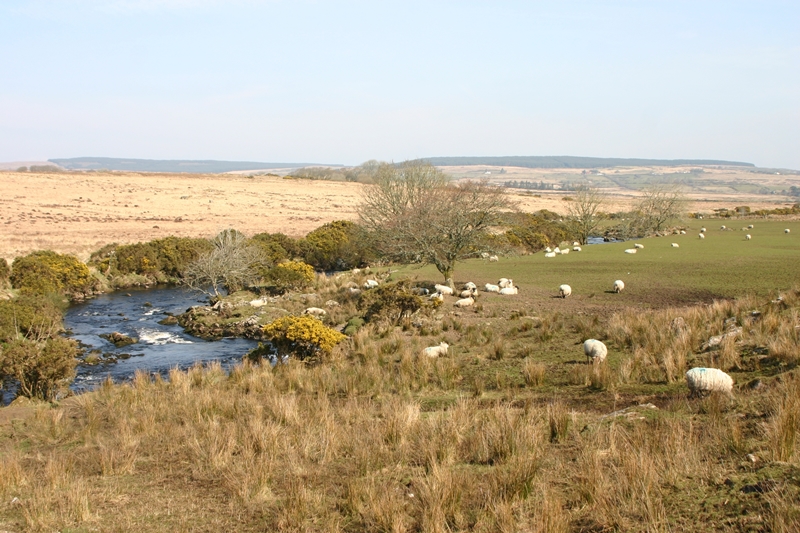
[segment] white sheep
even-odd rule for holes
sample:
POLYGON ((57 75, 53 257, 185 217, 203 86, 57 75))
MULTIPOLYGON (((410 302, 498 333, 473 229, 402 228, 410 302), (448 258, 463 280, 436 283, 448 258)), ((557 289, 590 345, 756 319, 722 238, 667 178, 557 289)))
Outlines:
POLYGON ((671 243, 671 247, 676 248, 680 247, 679 246, 679 244, 677 243, 671 243))
POLYGON ((631 254, 635 254, 637 253, 637 249, 636 248, 632 248, 630 249, 626 249, 625 248, 624 253, 631 254))
POLYGON ((436 284, 435 283, 434 289, 435 287, 436 291, 443 295, 452 295, 454 294, 454 290, 450 287, 446 285, 436 284))
POLYGON ((475 302, 475 299, 471 296, 469 296, 469 297, 457 300, 454 304, 455 307, 459 307, 460 308, 472 306, 475 302))
POLYGON ((491 255, 487 252, 483 252, 479 255, 484 259, 488 259, 490 256, 491 255))
POLYGON ((559 286, 559 293, 562 298, 566 298, 571 295, 572 290, 570 286, 566 284, 563 284, 559 286))
POLYGON ((315 307, 310 307, 306 309, 305 309, 302 314, 305 315, 311 315, 317 317, 321 317, 326 315, 327 311, 321 308, 315 307))
POLYGON ((731 394, 733 386, 733 381, 731 377, 721 370, 714 368, 710 368, 694 367, 685 373, 687 384, 692 396, 699 396, 706 392, 722 392, 731 394))
POLYGON ((351 293, 349 294, 357 295, 361 293, 362 292, 361 289, 354 287, 349 287, 348 290, 351 293))
POLYGON ((644 247, 644 245, 639 243, 635 243, 634 246, 635 248, 639 249, 643 249, 644 247))
POLYGON ((364 288, 369 289, 377 287, 379 284, 379 282, 375 280, 371 279, 367 279, 364 284, 364 288))
POLYGON ((543 256, 547 258, 552 258, 556 257, 556 253, 551 251, 552 252, 548 252, 543 256))
POLYGON ((514 286, 508 286, 510 287, 505 287, 500 289, 499 294, 504 295, 514 295, 518 294, 519 290, 518 287, 514 286))
POLYGON ((580 246, 580 243, 578 241, 574 241, 573 244, 573 246, 580 246))
POLYGON ((492 292, 499 293, 501 288, 497 285, 486 283, 485 286, 485 291, 488 292, 492 292))
POLYGON ((446 356, 448 351, 449 346, 446 342, 442 342, 437 346, 428 347, 423 350, 423 354, 431 357, 446 356))
POLYGON ((701 227, 700 232, 700 233, 704 233, 706 232, 706 228, 705 227, 701 227))
POLYGON ((477 289, 477 285, 474 283, 472 282, 468 282, 464 284, 463 288, 466 289, 470 289, 475 290, 477 289))
POLYGON ((681 230, 680 233, 681 235, 685 235, 686 233, 686 231, 685 230, 681 230))
POLYGON ((549 253, 553 251, 549 246, 545 248, 545 252, 548 253, 549 253))
POLYGON ((747 229, 753 229, 754 227, 755 226, 751 224, 747 226, 747 229))
POLYGON ((561 251, 559 247, 557 245, 553 250, 554 253, 559 254, 561 253, 561 251))
POLYGON ((705 237, 703 233, 701 233, 698 235, 699 239, 704 239, 705 237))
POLYGON ((467 298, 474 295, 477 291, 473 289, 466 289, 460 292, 460 297, 463 298, 467 298))
POLYGON ((250 306, 255 307, 261 307, 266 305, 268 300, 264 297, 258 299, 252 300, 249 303, 250 306))
POLYGON ((499 261, 499 257, 496 255, 492 255, 487 259, 491 262, 497 262, 499 261))
POLYGON ((563 249, 562 249, 560 253, 563 255, 569 254, 570 250, 567 248, 563 249))
POLYGON ((411 290, 412 294, 423 296, 428 295, 430 294, 430 290, 426 288, 422 287, 413 287, 411 290))
POLYGON ((790 232, 790 228, 789 230, 788 228, 784 230, 785 235, 786 234, 789 234, 790 232))
POLYGON ((623 291, 625 287, 624 281, 620 280, 615 280, 613 284, 613 290, 615 293, 619 293, 623 291))
POLYGON ((724 230, 723 231, 727 229, 725 225, 722 225, 720 229, 720 230, 724 230))
POLYGON ((582 250, 583 249, 579 246, 574 246, 573 249, 573 251, 577 252, 581 252, 582 250))
POLYGON ((601 363, 606 359, 608 351, 604 343, 595 339, 588 339, 583 344, 583 349, 584 353, 587 357, 587 361, 592 363, 596 362, 601 363))
POLYGON ((432 300, 437 300, 441 302, 445 301, 444 300, 444 296, 442 293, 438 292, 434 292, 434 293, 430 295, 429 299, 432 300))
POLYGON ((745 236, 745 240, 751 240, 752 238, 753 237, 749 234, 746 234, 745 236))
POLYGON ((498 282, 498 286, 501 288, 512 287, 513 285, 513 280, 506 278, 501 278, 498 282))

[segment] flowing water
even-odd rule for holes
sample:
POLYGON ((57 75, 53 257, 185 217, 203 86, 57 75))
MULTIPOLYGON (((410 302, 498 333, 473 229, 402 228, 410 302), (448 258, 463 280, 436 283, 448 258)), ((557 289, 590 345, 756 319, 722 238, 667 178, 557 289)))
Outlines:
POLYGON ((71 306, 65 313, 64 324, 71 337, 85 345, 87 350, 96 350, 117 358, 117 362, 78 366, 77 373, 72 389, 77 392, 93 389, 109 376, 116 382, 129 380, 137 370, 165 375, 171 368, 185 369, 197 363, 218 361, 226 368, 242 360, 242 356, 258 344, 254 341, 237 338, 207 341, 186 334, 180 326, 158 324, 170 314, 180 315, 193 305, 208 304, 202 295, 179 288, 158 288, 105 294, 81 304, 71 306), (119 332, 139 340, 134 344, 117 347, 99 335, 119 332))

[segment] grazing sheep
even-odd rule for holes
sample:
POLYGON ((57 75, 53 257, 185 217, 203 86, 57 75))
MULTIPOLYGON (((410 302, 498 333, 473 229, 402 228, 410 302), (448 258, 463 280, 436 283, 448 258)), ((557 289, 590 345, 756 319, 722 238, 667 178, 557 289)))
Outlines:
POLYGON ((573 249, 573 251, 578 252, 582 251, 582 248, 579 246, 574 246, 573 249))
POLYGON ((563 284, 559 286, 559 293, 562 298, 566 298, 570 296, 572 291, 570 286, 566 284, 563 284))
POLYGON ((603 342, 595 339, 588 339, 583 344, 583 350, 587 358, 587 362, 592 363, 596 362, 601 363, 607 358, 607 348, 603 342))
POLYGON ((499 294, 504 295, 514 295, 518 294, 519 290, 518 287, 514 286, 508 286, 510 287, 505 287, 500 289, 499 294))
POLYGON ((678 248, 679 246, 679 244, 677 243, 671 243, 671 247, 678 248))
POLYGON ((454 294, 454 290, 450 287, 446 285, 436 284, 435 283, 434 289, 435 287, 436 291, 443 295, 452 295, 454 294))
POLYGON ((460 308, 472 306, 475 302, 475 299, 471 296, 469 297, 457 300, 454 304, 455 307, 459 307, 460 308))
POLYGON ((706 392, 722 392, 731 394, 733 386, 733 381, 731 377, 721 370, 714 368, 709 368, 695 367, 686 372, 686 380, 692 397, 699 396, 706 392))
POLYGON ((789 234, 790 232, 790 228, 789 230, 788 228, 784 230, 785 235, 786 234, 789 234))
POLYGON ((491 262, 497 262, 499 261, 499 257, 496 255, 492 255, 487 259, 491 262))
POLYGON ((499 293, 501 288, 497 285, 486 283, 485 286, 485 291, 488 292, 492 292, 499 293))
POLYGON ((752 238, 753 237, 749 234, 746 234, 745 236, 745 240, 751 240, 752 238))
POLYGON ((635 242, 634 247, 638 249, 643 249, 644 247, 644 245, 642 244, 636 243, 635 242))
POLYGON ((552 258, 556 257, 556 253, 551 251, 552 252, 548 252, 543 256, 547 258, 552 258))
POLYGON ((303 315, 311 315, 317 317, 321 317, 326 315, 327 311, 321 308, 315 307, 309 307, 302 312, 303 315))
POLYGON ((625 286, 624 282, 621 280, 615 280, 613 284, 613 290, 615 293, 619 293, 623 291, 625 286))
POLYGON ((378 286, 379 282, 375 280, 371 279, 367 279, 369 280, 366 280, 363 286, 367 289, 373 288, 378 286))
POLYGON ((446 342, 442 342, 437 346, 428 347, 423 350, 423 354, 431 357, 446 356, 448 351, 449 346, 446 342))
POLYGON ((635 254, 637 253, 637 249, 636 248, 632 248, 630 249, 626 249, 625 248, 624 253, 631 254, 635 254))
POLYGON ((705 237, 703 233, 701 233, 698 235, 700 239, 704 239, 705 237))

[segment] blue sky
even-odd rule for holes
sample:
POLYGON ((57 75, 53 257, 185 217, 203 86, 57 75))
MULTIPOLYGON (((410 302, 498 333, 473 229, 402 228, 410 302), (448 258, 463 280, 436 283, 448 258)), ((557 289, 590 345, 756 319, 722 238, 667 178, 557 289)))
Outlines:
POLYGON ((432 156, 523 155, 574 155, 607 157, 706 158, 748 161, 762 166, 800 169, 800 1, 748 1, 451 1, 63 0, 2 0, 0 10, 0 161, 92 156, 174 159, 212 159, 357 164, 368 159, 395 160, 432 156))

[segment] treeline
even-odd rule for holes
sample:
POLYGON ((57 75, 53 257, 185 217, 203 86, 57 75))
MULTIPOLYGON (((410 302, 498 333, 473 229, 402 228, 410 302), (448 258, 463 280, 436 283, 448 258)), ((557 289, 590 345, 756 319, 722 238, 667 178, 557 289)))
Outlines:
POLYGON ((510 180, 503 183, 504 187, 531 190, 555 190, 556 188, 555 183, 549 183, 542 181, 536 182, 532 181, 510 180))
POLYGON ((336 167, 314 166, 300 168, 289 173, 287 177, 292 178, 318 180, 341 181, 364 183, 372 183, 374 176, 381 164, 379 161, 371 160, 355 167, 336 167))
POLYGON ((435 166, 464 166, 468 165, 509 166, 528 168, 605 168, 621 166, 669 166, 702 165, 738 166, 755 167, 752 163, 717 160, 703 160, 681 159, 668 160, 660 159, 608 158, 569 156, 505 156, 501 157, 433 157, 424 159, 435 166))

